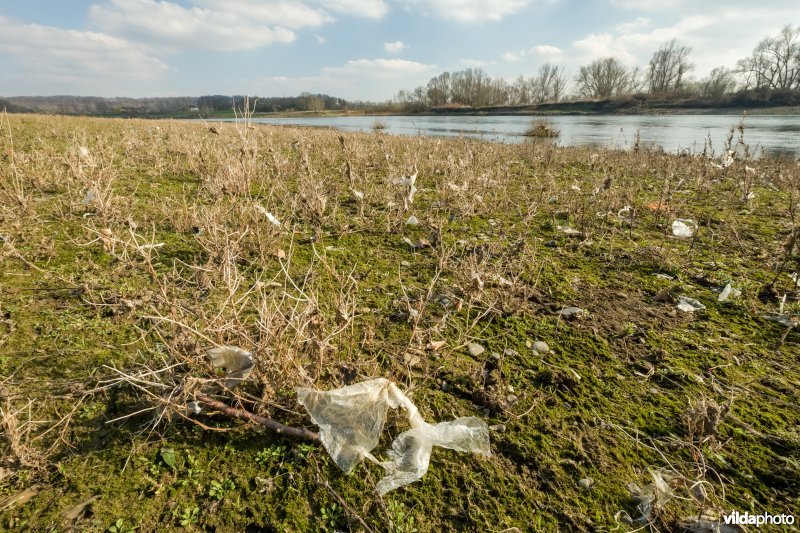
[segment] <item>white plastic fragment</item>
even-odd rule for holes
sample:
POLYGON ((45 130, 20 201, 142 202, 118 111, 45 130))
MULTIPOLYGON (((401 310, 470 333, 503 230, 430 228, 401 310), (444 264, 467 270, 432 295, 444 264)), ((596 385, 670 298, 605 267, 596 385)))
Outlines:
POLYGON ((405 224, 411 226, 419 225, 419 221, 417 217, 413 215, 412 215, 406 220, 405 224))
POLYGON ((490 455, 488 425, 476 417, 463 417, 455 420, 432 425, 423 420, 416 407, 395 385, 384 377, 329 391, 318 391, 302 387, 297 390, 298 402, 306 408, 315 424, 319 426, 320 440, 336 464, 348 474, 364 457, 380 465, 386 470, 386 476, 379 481, 376 488, 381 495, 420 479, 428 470, 432 446, 439 446, 459 451, 490 455), (386 461, 379 461, 370 453, 377 445, 385 423, 388 409, 405 408, 411 429, 400 434, 393 442, 386 461))
POLYGON ((566 227, 558 226, 557 229, 565 234, 569 236, 581 236, 582 232, 576 229, 570 227, 566 227))
POLYGON ((267 211, 263 206, 256 204, 256 209, 267 218, 270 223, 274 225, 280 227, 281 223, 278 218, 274 216, 271 212, 267 211))
POLYGON ((86 206, 87 205, 94 201, 95 197, 95 193, 92 189, 88 189, 82 201, 82 205, 86 206))
POLYGON ((780 324, 789 328, 792 328, 800 326, 800 316, 796 316, 781 314, 771 314, 767 315, 764 315, 763 318, 780 324))
POLYGON ((208 356, 213 367, 218 368, 224 368, 225 372, 225 378, 223 382, 224 387, 228 389, 234 388, 247 378, 255 365, 251 353, 237 347, 227 346, 221 346, 207 351, 206 355, 208 356))
POLYGON ((672 224, 672 231, 675 236, 687 238, 692 237, 697 227, 696 223, 690 219, 676 219, 672 224))
POLYGON ((202 412, 202 408, 199 402, 195 401, 190 401, 192 402, 187 403, 187 412, 192 415, 196 415, 201 413, 202 412))
POLYGON ((652 511, 661 509, 668 501, 674 497, 674 493, 669 485, 665 476, 662 472, 654 470, 649 470, 654 481, 642 489, 634 483, 628 483, 627 488, 631 494, 637 501, 637 507, 642 516, 638 519, 638 523, 645 523, 649 521, 652 511))
POLYGON ((686 296, 679 296, 678 301, 677 308, 684 312, 693 312, 705 309, 706 307, 701 303, 697 300, 686 296))
POLYGON ((718 296, 718 302, 725 302, 729 300, 735 299, 741 296, 741 290, 734 288, 731 283, 728 283, 718 296))

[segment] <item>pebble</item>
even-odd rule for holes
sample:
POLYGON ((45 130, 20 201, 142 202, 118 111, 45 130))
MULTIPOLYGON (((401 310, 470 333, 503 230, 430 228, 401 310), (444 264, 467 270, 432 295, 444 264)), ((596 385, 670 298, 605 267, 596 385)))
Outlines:
POLYGON ((494 361, 498 361, 501 359, 501 355, 499 353, 495 352, 494 351, 491 355, 492 359, 496 360, 494 361))
POLYGON ((467 346, 468 351, 471 356, 477 356, 483 353, 486 349, 481 345, 474 342, 469 342, 467 346))
POLYGON ((557 246, 557 241, 555 240, 550 240, 546 242, 545 242, 544 246, 547 247, 552 248, 556 248, 557 246))
POLYGON ((406 220, 405 224, 408 225, 413 225, 411 226, 419 225, 419 221, 417 217, 413 215, 412 215, 406 220))
POLYGON ((505 432, 507 427, 503 424, 498 424, 496 425, 489 426, 489 430, 497 432, 505 432))
POLYGON ((547 353, 551 350, 550 349, 547 343, 543 341, 535 341, 532 346, 533 350, 534 350, 540 353, 547 353))
POLYGON ((586 478, 580 479, 578 482, 579 487, 583 488, 584 489, 588 489, 594 484, 594 480, 591 478, 586 478))
POLYGON ((517 396, 513 394, 509 394, 506 398, 506 401, 510 404, 511 404, 515 403, 518 399, 518 397, 517 396))
POLYGON ((503 355, 510 357, 515 357, 519 356, 519 352, 510 348, 506 348, 503 353, 503 355))
POLYGON ((578 307, 571 306, 562 309, 557 313, 564 317, 580 316, 586 314, 587 312, 586 310, 578 307))

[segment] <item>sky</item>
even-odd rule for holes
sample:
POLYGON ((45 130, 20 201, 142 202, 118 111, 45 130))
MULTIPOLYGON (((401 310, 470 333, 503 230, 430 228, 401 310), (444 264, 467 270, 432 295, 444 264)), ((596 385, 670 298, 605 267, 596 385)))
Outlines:
POLYGON ((581 0, 25 0, 0 0, 0 96, 46 95, 121 96, 194 96, 210 94, 247 94, 263 96, 294 96, 301 92, 324 93, 350 100, 384 101, 393 98, 399 89, 412 89, 442 72, 481 67, 490 75, 512 79, 532 75, 546 61, 563 65, 571 79, 582 65, 612 54, 628 65, 645 67, 656 48, 673 38, 692 48, 693 77, 701 79, 716 66, 734 67, 737 60, 749 55, 759 40, 776 33, 786 24, 800 25, 800 1, 796 0, 581 0))

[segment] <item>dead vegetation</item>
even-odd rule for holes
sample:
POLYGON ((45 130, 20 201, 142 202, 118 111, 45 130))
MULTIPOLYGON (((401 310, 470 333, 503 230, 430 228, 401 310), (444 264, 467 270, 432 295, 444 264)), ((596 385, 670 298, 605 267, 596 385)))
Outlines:
POLYGON ((0 331, 3 398, 2 493, 13 499, 2 515, 3 527, 47 529, 69 512, 74 526, 104 529, 120 518, 150 531, 167 521, 174 527, 394 530, 674 528, 691 516, 716 523, 730 509, 787 510, 798 487, 797 340, 797 204, 800 176, 794 161, 756 160, 732 138, 724 153, 683 157, 644 150, 598 152, 533 144, 515 146, 302 129, 253 127, 245 111, 237 124, 216 124, 214 133, 201 123, 93 120, 3 115, 0 151, 0 228, 4 319, 0 331), (388 377, 408 389, 429 419, 479 415, 494 428, 492 459, 435 454, 425 480, 384 499, 374 492, 376 473, 366 466, 347 478, 332 468, 326 454, 251 431, 265 419, 316 435, 296 403, 296 387, 327 389, 375 377, 388 377), (213 364, 208 351, 234 345, 253 358, 243 382, 213 364), (112 502, 131 489, 144 503, 140 512, 112 502), (676 306, 682 295, 703 301, 704 308, 687 313, 676 306), (695 221, 691 237, 673 235, 674 219, 695 221), (717 297, 728 282, 742 293, 738 299, 722 303, 717 297), (35 483, 37 495, 13 500, 35 483), (211 465, 219 454, 228 474, 211 465))

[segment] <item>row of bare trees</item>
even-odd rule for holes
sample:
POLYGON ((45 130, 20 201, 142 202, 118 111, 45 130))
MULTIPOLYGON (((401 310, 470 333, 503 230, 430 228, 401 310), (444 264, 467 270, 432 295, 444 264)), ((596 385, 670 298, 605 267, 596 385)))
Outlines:
MULTIPOLYGON (((683 93, 710 99, 718 99, 740 87, 744 89, 800 89, 800 26, 786 25, 777 36, 765 38, 754 49, 752 55, 739 61, 735 69, 720 67, 713 69, 706 78, 698 81, 689 77, 695 66, 689 58, 692 49, 674 39, 662 45, 652 56, 646 69, 628 67, 616 57, 603 57, 581 67, 574 79, 574 96, 578 98, 602 99, 638 93, 665 94, 683 93)), ((479 107, 503 105, 520 105, 559 101, 566 96, 568 78, 563 66, 545 62, 536 74, 528 78, 520 76, 510 84, 501 78, 493 78, 480 68, 451 73, 445 72, 412 91, 399 91, 396 101, 408 111, 453 104, 479 107)))

